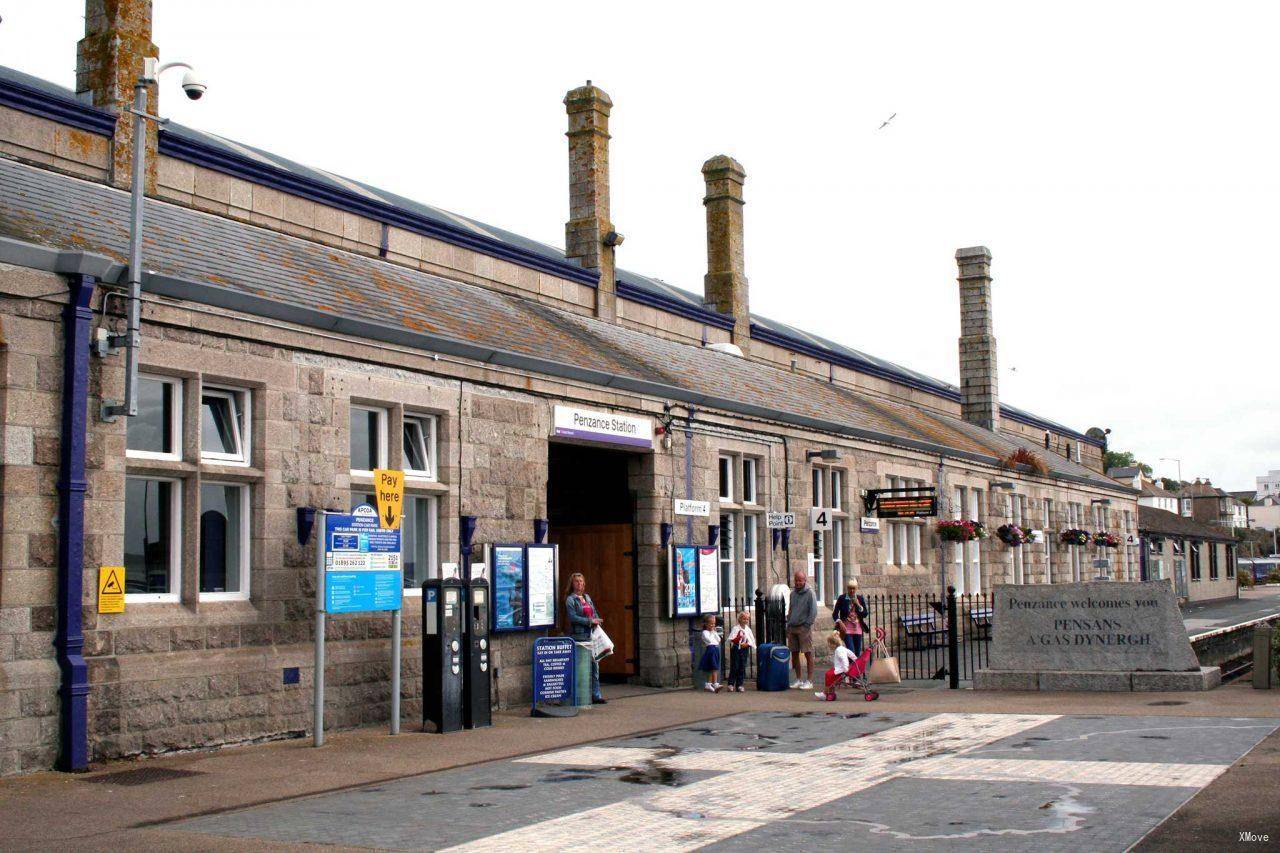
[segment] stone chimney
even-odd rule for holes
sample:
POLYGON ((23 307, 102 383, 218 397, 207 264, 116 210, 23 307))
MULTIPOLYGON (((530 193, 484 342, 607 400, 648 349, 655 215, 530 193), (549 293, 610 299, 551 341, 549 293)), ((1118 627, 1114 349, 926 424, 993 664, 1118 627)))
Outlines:
POLYGON ((962 415, 965 421, 998 432, 1000 420, 997 381, 996 341, 993 334, 991 292, 991 253, 987 247, 960 248, 956 253, 960 293, 961 333, 959 340, 960 381, 962 404, 962 415))
MULTIPOLYGON (((152 0, 86 0, 85 36, 77 45, 76 91, 96 106, 112 110, 118 114, 116 129, 113 137, 109 179, 116 187, 127 188, 131 180, 132 150, 135 116, 124 111, 133 104, 135 83, 142 74, 144 59, 158 56, 158 50, 152 42, 152 0)), ((146 192, 155 191, 157 127, 154 122, 145 122, 147 136, 146 155, 146 192)), ((157 88, 153 84, 148 91, 148 112, 158 114, 157 88)))
POLYGON ((612 322, 616 312, 615 246, 621 239, 605 241, 614 231, 610 216, 610 198, 608 145, 610 137, 608 125, 612 102, 607 93, 587 81, 587 85, 569 91, 564 100, 568 117, 570 218, 566 225, 566 256, 579 260, 583 267, 599 272, 595 316, 612 322))
POLYGON ((718 155, 706 161, 702 168, 706 186, 704 205, 706 210, 708 267, 704 280, 704 301, 719 312, 731 315, 733 319, 732 342, 745 350, 750 340, 750 320, 748 298, 748 283, 745 273, 743 217, 745 171, 739 162, 725 155, 718 155))

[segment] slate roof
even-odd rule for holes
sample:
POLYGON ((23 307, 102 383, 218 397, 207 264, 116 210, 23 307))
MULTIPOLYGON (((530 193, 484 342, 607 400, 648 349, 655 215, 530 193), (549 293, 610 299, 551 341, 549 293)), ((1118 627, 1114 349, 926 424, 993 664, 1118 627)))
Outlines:
POLYGON ((1143 496, 1163 498, 1172 498, 1176 499, 1178 495, 1165 489, 1161 486, 1151 481, 1143 479, 1141 482, 1141 492, 1143 496))
POLYGON ((1156 534, 1166 536, 1174 536, 1215 541, 1235 542, 1234 536, 1217 526, 1205 524, 1169 511, 1143 505, 1139 505, 1139 531, 1143 534, 1156 534))
MULTIPOLYGON (((583 276, 584 271, 567 261, 563 250, 503 229, 258 149, 216 135, 170 122, 160 132, 160 151, 179 158, 190 155, 193 146, 222 158, 223 165, 234 162, 260 169, 336 193, 355 197, 410 215, 471 238, 512 249, 528 263, 541 261, 568 269, 562 274, 583 276)), ((786 324, 753 314, 751 318, 753 336, 798 352, 959 402, 959 387, 786 324)), ((718 322, 728 329, 732 320, 707 308, 701 296, 657 278, 619 268, 617 275, 619 294, 629 299, 660 299, 663 308, 718 322)), ((60 103, 84 112, 90 123, 111 121, 111 115, 85 106, 70 90, 13 69, 0 67, 0 103, 6 93, 32 91, 45 100, 43 106, 60 103)), ((1103 446, 1099 441, 1062 424, 1001 401, 1001 412, 1005 417, 1062 434, 1073 439, 1103 446)), ((28 99, 20 108, 41 111, 42 106, 28 99)), ((298 192, 297 186, 285 190, 298 192)))
MULTIPOLYGON (((852 435, 877 436, 909 446, 912 442, 985 458, 1003 457, 1019 446, 1040 452, 1034 442, 985 430, 956 418, 870 395, 766 364, 662 338, 561 310, 526 298, 452 280, 166 202, 148 200, 144 246, 151 291, 163 280, 176 281, 168 295, 226 307, 233 296, 243 303, 292 309, 303 324, 336 329, 349 320, 405 336, 424 335, 442 344, 419 347, 450 353, 450 341, 688 391, 709 398, 730 401, 734 410, 838 424, 852 435)), ((128 237, 127 194, 107 186, 0 159, 0 235, 54 248, 96 252, 124 261, 128 237)), ((1125 487, 1057 454, 1042 454, 1053 473, 1119 491, 1125 487)))

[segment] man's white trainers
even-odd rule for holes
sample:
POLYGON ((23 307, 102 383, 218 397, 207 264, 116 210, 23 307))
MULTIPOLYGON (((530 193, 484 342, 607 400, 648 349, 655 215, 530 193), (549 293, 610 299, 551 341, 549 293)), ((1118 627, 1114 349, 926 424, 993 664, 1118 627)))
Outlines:
POLYGON ((790 683, 790 689, 799 689, 804 685, 798 678, 790 683))
POLYGON ((809 690, 813 688, 813 684, 807 680, 800 683, 800 689, 809 690))

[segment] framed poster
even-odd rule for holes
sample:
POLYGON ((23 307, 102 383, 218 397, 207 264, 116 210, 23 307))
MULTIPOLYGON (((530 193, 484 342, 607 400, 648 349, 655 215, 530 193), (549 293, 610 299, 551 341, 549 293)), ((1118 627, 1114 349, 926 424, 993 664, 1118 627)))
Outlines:
POLYGON ((524 630, 527 622, 527 578, 524 546, 516 544, 494 544, 492 548, 492 588, 493 608, 492 631, 496 632, 524 630))
POLYGON ((676 617, 697 615, 699 611, 698 580, 698 548, 694 546, 674 546, 671 550, 670 573, 671 577, 672 603, 671 615, 676 617))
POLYGON ((558 554, 556 545, 549 544, 527 544, 526 549, 527 591, 527 627, 531 629, 553 626, 556 622, 556 602, 558 554))
POLYGON ((720 609, 719 553, 717 547, 702 547, 697 549, 698 553, 699 597, 699 613, 706 614, 718 614, 720 609))

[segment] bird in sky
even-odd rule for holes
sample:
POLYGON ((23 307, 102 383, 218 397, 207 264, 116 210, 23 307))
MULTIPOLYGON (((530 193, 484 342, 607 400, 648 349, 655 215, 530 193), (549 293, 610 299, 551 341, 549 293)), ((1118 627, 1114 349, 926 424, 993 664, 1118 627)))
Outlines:
POLYGON ((878 130, 881 130, 888 126, 892 120, 896 117, 897 113, 896 112, 891 115, 879 126, 878 130))

